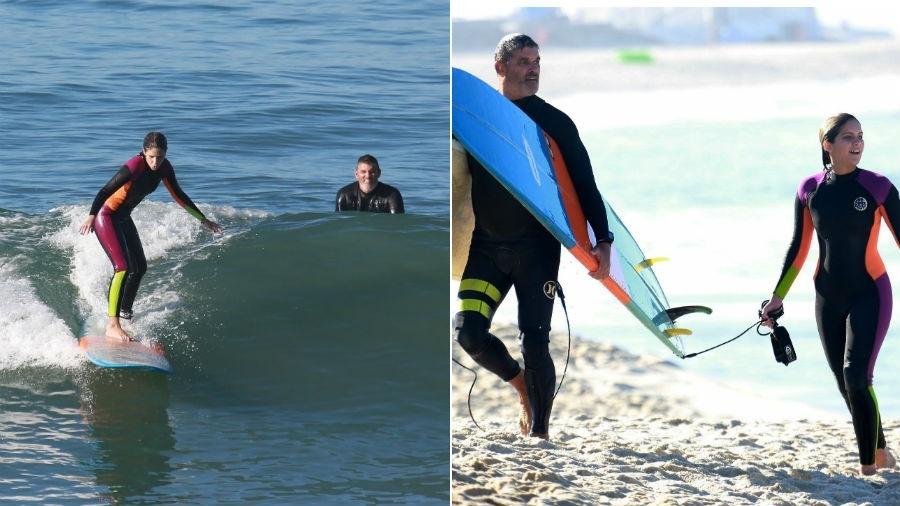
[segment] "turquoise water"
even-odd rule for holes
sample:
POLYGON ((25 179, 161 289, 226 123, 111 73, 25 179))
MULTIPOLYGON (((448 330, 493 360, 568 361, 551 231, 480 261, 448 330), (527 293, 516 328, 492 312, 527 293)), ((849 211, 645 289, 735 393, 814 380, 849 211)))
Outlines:
MULTIPOLYGON (((793 228, 793 195, 801 179, 819 169, 816 134, 821 117, 723 123, 698 122, 592 131, 583 134, 593 159, 605 160, 596 171, 598 183, 649 256, 665 256, 671 259, 654 267, 673 306, 695 304, 711 306, 713 315, 684 317, 682 325, 692 329, 695 335, 682 338, 686 352, 696 352, 734 336, 753 322, 761 301, 769 297, 779 274, 793 228)), ((814 321, 812 276, 818 252, 815 244, 786 301, 786 314, 780 322, 790 331, 799 359, 787 367, 775 362, 767 336, 758 336, 753 330, 732 344, 684 362, 667 355, 685 368, 703 373, 711 381, 725 381, 776 397, 799 401, 840 414, 846 410, 824 359, 814 321)), ((652 336, 646 335, 606 296, 580 280, 575 268, 567 271, 575 292, 593 302, 570 302, 576 332, 619 343, 630 349, 666 356, 667 351, 652 336)), ((900 181, 900 147, 894 141, 900 133, 900 113, 859 113, 867 140, 862 166, 900 181)), ((890 372, 900 360, 900 334, 895 323, 886 338, 875 371, 875 385, 884 417, 900 416, 900 380, 890 372)), ((882 228, 879 245, 890 274, 900 270, 900 253, 886 226, 882 228)), ((565 328, 562 320, 555 327, 565 328)))
POLYGON ((139 2, 0 2, 0 17, 7 28, 0 36, 0 413, 0 501, 70 504, 97 503, 382 503, 441 504, 449 498, 447 377, 446 372, 447 240, 448 5, 441 2, 238 2, 192 5, 139 2), (139 336, 164 344, 174 375, 96 369, 79 354, 74 341, 83 324, 103 317, 111 267, 95 238, 76 233, 96 192, 125 160, 138 151, 145 132, 160 128, 169 136, 169 155, 184 189, 227 233, 210 236, 161 189, 133 213, 150 266, 138 296, 132 330, 139 336), (385 216, 332 213, 335 191, 352 180, 356 158, 367 151, 380 159, 384 181, 401 189, 409 215, 385 216))

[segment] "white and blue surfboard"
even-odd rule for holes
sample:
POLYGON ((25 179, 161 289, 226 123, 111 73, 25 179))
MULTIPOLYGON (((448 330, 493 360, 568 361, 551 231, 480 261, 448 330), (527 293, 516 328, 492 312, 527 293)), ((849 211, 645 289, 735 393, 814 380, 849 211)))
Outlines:
MULTIPOLYGON (((478 78, 460 69, 452 68, 452 130, 454 138, 526 208, 549 230, 556 239, 590 270, 598 268, 596 261, 589 253, 594 239, 588 226, 560 151, 552 139, 512 102, 478 78)), ((690 334, 690 330, 676 327, 675 320, 679 317, 693 312, 711 313, 711 309, 701 306, 669 307, 665 294, 652 268, 659 259, 647 259, 634 239, 605 198, 609 227, 616 239, 612 247, 610 276, 601 283, 649 330, 679 358, 685 355, 679 336, 690 334)))

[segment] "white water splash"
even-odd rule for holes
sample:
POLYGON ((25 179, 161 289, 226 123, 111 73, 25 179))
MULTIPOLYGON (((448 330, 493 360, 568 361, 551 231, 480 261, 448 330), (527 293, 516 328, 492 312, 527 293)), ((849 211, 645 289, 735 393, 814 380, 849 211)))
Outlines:
POLYGON ((26 366, 55 366, 69 368, 77 366, 82 360, 75 337, 65 323, 46 306, 37 296, 31 283, 17 272, 17 265, 23 260, 20 256, 6 259, 0 259, 0 370, 11 370, 26 366))
MULTIPOLYGON (((135 302, 135 320, 124 323, 125 328, 138 336, 150 338, 165 325, 172 312, 181 304, 183 283, 180 268, 184 260, 191 258, 208 245, 225 242, 236 232, 228 231, 222 236, 213 236, 193 217, 176 204, 145 200, 132 214, 148 264, 148 271, 143 280, 135 302)), ((71 205, 50 210, 63 216, 68 224, 49 238, 52 245, 71 252, 71 268, 69 276, 79 293, 79 308, 87 321, 85 332, 102 332, 106 312, 109 282, 113 272, 110 261, 93 233, 82 237, 78 229, 88 214, 88 207, 84 205, 71 205)), ((205 213, 210 220, 255 221, 270 215, 262 211, 237 209, 227 206, 203 206, 205 213)))

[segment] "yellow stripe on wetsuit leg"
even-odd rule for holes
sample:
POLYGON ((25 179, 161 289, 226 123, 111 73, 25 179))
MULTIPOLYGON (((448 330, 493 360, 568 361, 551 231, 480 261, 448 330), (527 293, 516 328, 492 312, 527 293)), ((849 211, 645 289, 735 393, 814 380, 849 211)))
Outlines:
MULTIPOLYGON (((488 281, 470 278, 461 280, 459 289, 459 293, 468 292, 475 292, 483 294, 493 301, 495 305, 499 303, 502 297, 500 290, 488 281)), ((460 294, 460 311, 472 311, 480 313, 489 320, 491 319, 495 308, 489 303, 481 300, 470 298, 464 298, 460 294)))
POLYGON ((500 303, 501 295, 500 291, 493 285, 487 281, 475 279, 463 279, 460 284, 459 291, 474 291, 485 294, 496 303, 500 303))
POLYGON ((113 317, 117 317, 120 298, 122 293, 122 289, 123 281, 127 271, 116 271, 111 281, 109 291, 109 297, 108 316, 113 317))
POLYGON ((460 311, 471 311, 478 312, 490 321, 493 311, 489 304, 483 301, 472 299, 462 299, 460 305, 460 311))
POLYGON ((875 450, 873 453, 873 457, 877 452, 879 435, 878 428, 880 425, 880 412, 876 395, 873 386, 869 385, 868 390, 873 400, 875 407, 875 427, 874 440, 875 450))

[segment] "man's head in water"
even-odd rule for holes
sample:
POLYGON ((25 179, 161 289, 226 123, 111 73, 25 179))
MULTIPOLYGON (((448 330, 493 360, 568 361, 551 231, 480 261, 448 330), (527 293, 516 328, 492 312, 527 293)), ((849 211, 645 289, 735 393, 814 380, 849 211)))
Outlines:
POLYGON ((366 193, 370 193, 377 186, 381 171, 378 162, 374 156, 367 154, 360 156, 357 162, 355 174, 355 178, 359 184, 361 190, 366 193))
POLYGON ((498 44, 494 54, 495 64, 495 70, 499 78, 500 92, 506 97, 513 100, 535 95, 539 88, 540 59, 539 48, 536 42, 528 36, 520 33, 515 33, 503 37, 498 44))
POLYGON ((843 113, 827 118, 823 126, 819 131, 819 137, 822 148, 822 157, 824 166, 831 164, 833 170, 839 174, 848 173, 859 164, 864 147, 863 133, 860 122, 852 115, 847 113, 843 113))
POLYGON ((157 132, 150 132, 144 137, 142 153, 145 161, 151 170, 155 171, 161 167, 166 157, 167 145, 167 140, 163 133, 157 132))

